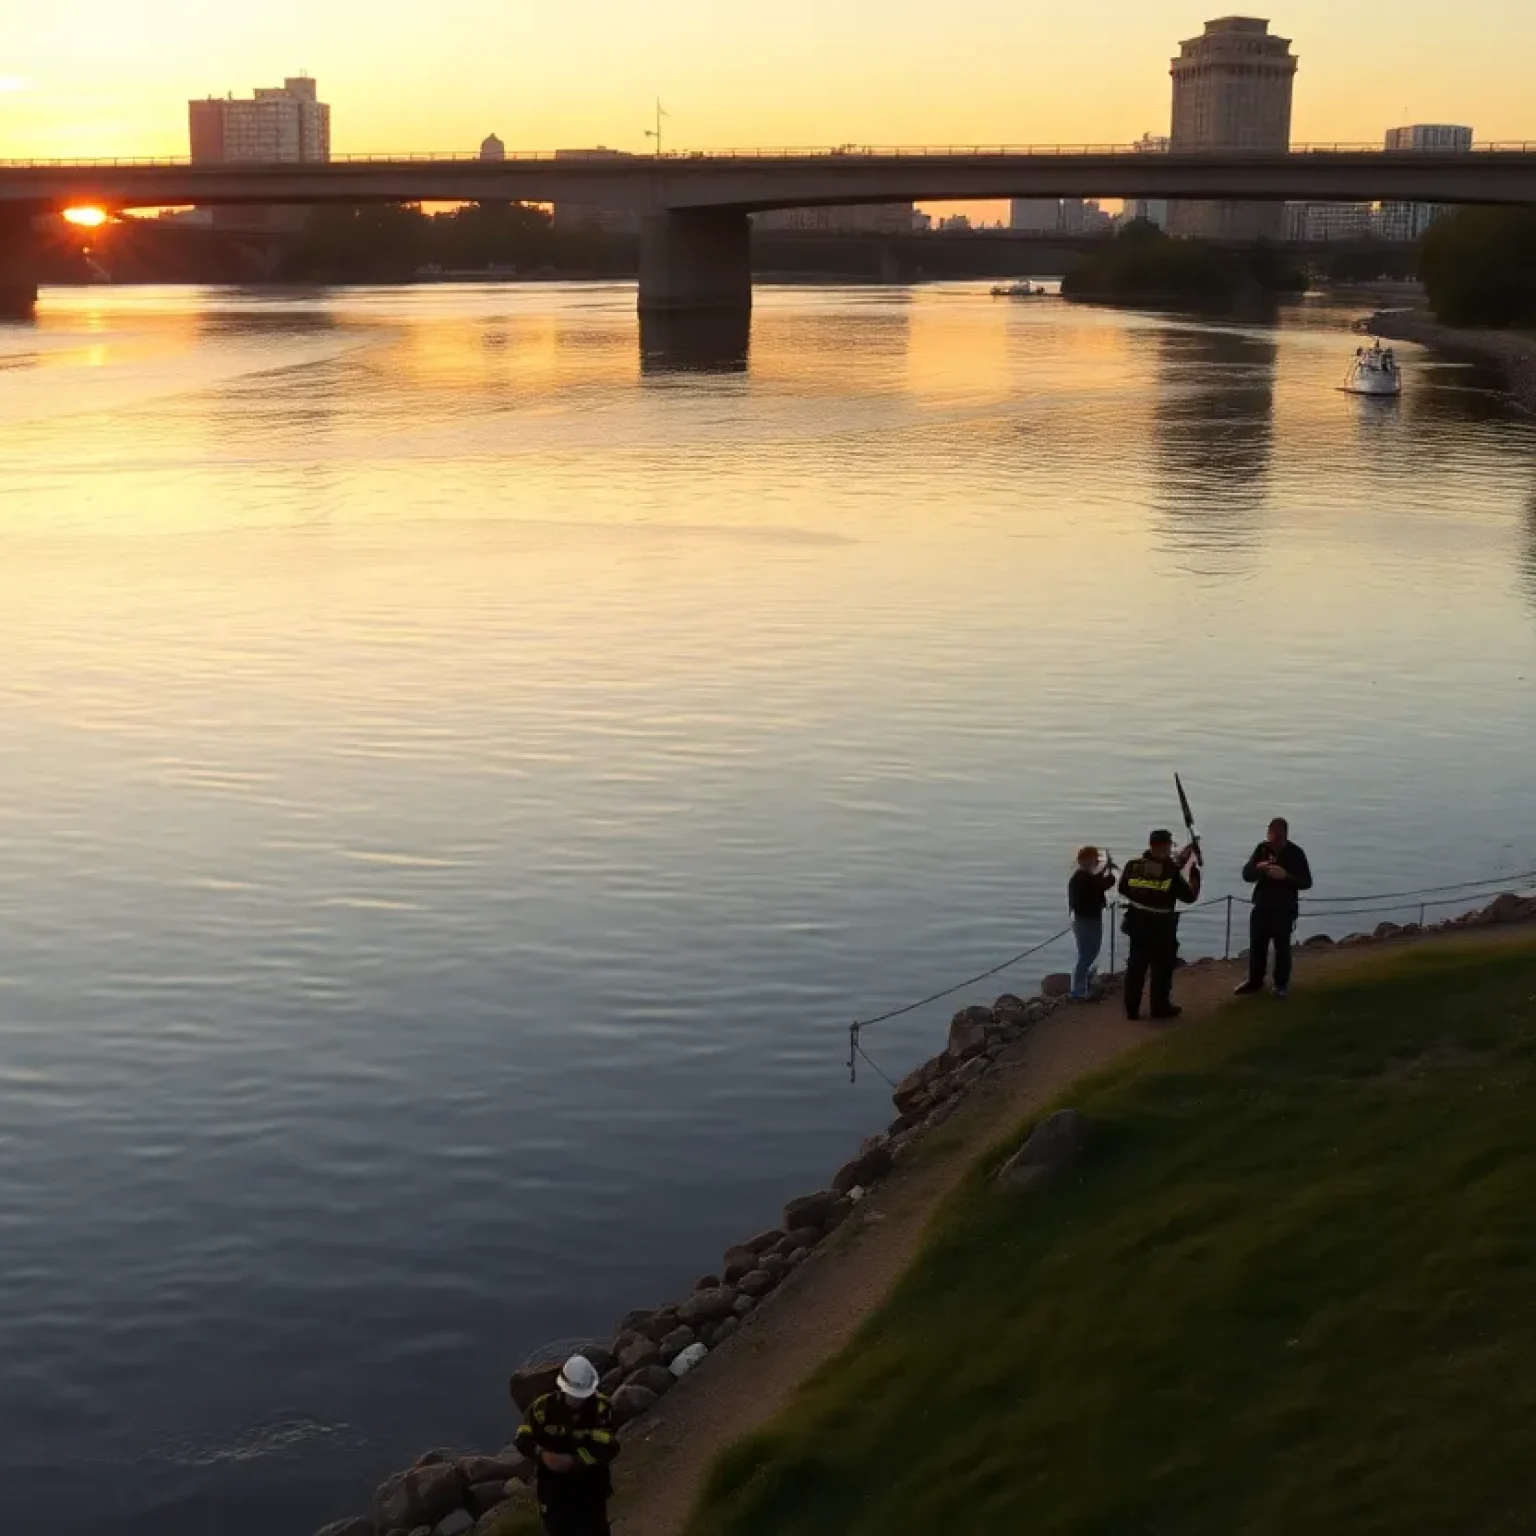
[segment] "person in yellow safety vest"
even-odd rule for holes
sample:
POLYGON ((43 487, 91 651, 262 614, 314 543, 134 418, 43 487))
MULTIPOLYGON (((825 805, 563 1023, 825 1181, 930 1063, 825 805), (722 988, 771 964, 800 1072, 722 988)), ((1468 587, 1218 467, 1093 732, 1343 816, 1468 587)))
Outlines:
POLYGON ((611 1536, 607 1508, 613 1490, 609 1466, 619 1452, 610 1402, 598 1392, 599 1374, 587 1359, 577 1354, 567 1361, 557 1379, 556 1390, 533 1401, 515 1435, 515 1447, 536 1464, 536 1492, 545 1536, 611 1536))
POLYGON ((1172 1003, 1171 994, 1177 950, 1177 905, 1198 901, 1202 874, 1196 864, 1187 879, 1184 874, 1196 852, 1192 844, 1175 856, 1172 833, 1161 829, 1151 832, 1146 854, 1125 864, 1117 890, 1126 905, 1121 928, 1130 941, 1125 976, 1124 1001, 1127 1018, 1139 1019, 1144 988, 1150 971, 1151 1016, 1156 1019, 1174 1019, 1183 1011, 1172 1003))

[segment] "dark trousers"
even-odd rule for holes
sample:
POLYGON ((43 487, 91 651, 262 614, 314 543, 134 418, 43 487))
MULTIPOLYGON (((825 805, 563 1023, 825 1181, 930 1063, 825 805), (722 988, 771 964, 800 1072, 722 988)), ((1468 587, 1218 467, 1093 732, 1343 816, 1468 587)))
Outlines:
POLYGON ((1154 1016, 1165 1015, 1170 1009, 1175 960, 1177 952, 1177 933, 1171 918, 1135 913, 1128 934, 1130 943, 1125 975, 1124 1003, 1127 1015, 1133 1018, 1139 1014, 1144 990, 1150 973, 1151 1009, 1154 1016))
POLYGON ((1281 990, 1288 988, 1292 970, 1292 935, 1294 920, 1287 915, 1268 913, 1255 906, 1251 913, 1250 931, 1249 982, 1256 986, 1262 985, 1267 969, 1269 948, 1273 943, 1275 953, 1274 976, 1275 986, 1281 990))
POLYGON ((544 1536, 612 1536, 605 1502, 567 1499, 549 1502, 541 1501, 540 1511, 544 1536))

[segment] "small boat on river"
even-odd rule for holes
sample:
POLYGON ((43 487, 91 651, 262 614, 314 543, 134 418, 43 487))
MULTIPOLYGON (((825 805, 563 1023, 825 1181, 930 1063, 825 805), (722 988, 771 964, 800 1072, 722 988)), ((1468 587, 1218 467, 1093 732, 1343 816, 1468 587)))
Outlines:
POLYGON ((1009 285, 994 286, 990 291, 992 297, 1019 298, 1035 298, 1047 296, 1047 290, 1042 286, 1022 282, 1009 285))
POLYGON ((1371 348, 1357 347, 1343 389, 1347 392, 1361 395, 1379 397, 1395 397, 1401 395, 1402 379, 1393 348, 1383 349, 1379 338, 1371 348))

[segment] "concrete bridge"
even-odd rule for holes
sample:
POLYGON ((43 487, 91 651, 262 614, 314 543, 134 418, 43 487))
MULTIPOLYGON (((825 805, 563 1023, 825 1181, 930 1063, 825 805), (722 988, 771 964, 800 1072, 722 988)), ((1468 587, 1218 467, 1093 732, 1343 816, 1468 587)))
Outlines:
POLYGON ((1511 144, 1458 152, 1415 152, 1333 145, 1277 152, 1146 153, 1118 146, 906 150, 845 147, 833 150, 629 156, 603 152, 511 156, 502 162, 450 157, 342 157, 325 163, 262 165, 119 160, 77 164, 0 162, 0 313, 26 313, 35 302, 30 230, 34 217, 84 203, 114 210, 162 206, 490 201, 565 202, 635 210, 642 220, 639 304, 642 311, 746 311, 751 305, 749 213, 783 207, 1065 197, 1280 201, 1399 201, 1447 204, 1536 203, 1536 144, 1511 144))

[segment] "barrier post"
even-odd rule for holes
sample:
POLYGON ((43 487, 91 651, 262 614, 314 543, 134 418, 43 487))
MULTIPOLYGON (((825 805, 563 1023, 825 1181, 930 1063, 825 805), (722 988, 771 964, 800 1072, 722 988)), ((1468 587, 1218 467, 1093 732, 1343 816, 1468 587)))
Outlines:
POLYGON ((1421 929, 1424 928, 1427 910, 1427 902, 1421 902, 1420 909, 1420 915, 1419 924, 1421 929))
POLYGON ((1224 948, 1223 960, 1230 960, 1231 956, 1232 919, 1233 896, 1229 893, 1226 898, 1226 914, 1224 948))
POLYGON ((1110 964, 1109 969, 1112 975, 1116 969, 1117 938, 1118 932, 1118 911, 1119 903, 1117 901, 1110 904, 1110 964))

